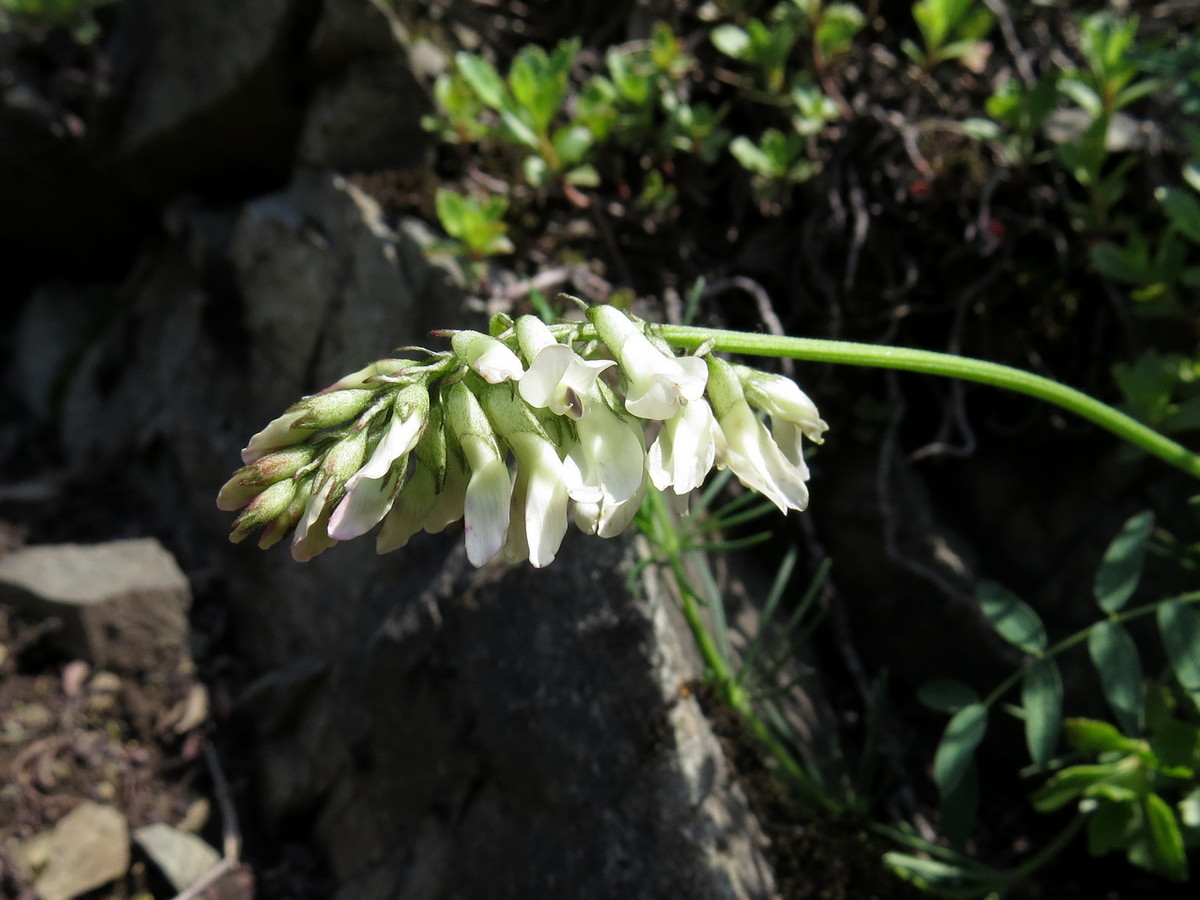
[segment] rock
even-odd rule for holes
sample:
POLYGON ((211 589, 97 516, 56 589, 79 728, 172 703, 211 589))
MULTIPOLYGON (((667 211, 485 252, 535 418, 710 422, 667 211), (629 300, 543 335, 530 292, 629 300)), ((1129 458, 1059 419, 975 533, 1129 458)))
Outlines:
POLYGON ((403 26, 385 5, 366 0, 343 0, 324 4, 309 46, 308 58, 314 70, 320 73, 320 83, 309 102, 295 158, 302 165, 360 172, 392 168, 408 168, 421 164, 433 144, 421 125, 421 117, 433 111, 427 90, 417 79, 410 65, 403 26))
MULTIPOLYGON (((700 671, 671 601, 657 595, 638 600, 625 593, 624 576, 632 562, 629 544, 571 534, 554 566, 544 572, 524 567, 473 574, 426 616, 408 619, 414 600, 400 600, 361 664, 358 712, 333 729, 328 697, 315 697, 296 730, 301 757, 337 767, 318 819, 318 830, 341 884, 340 898, 430 897, 679 896, 703 900, 774 897, 774 883, 764 856, 765 840, 694 697, 681 697, 678 685, 700 671)), ((296 761, 281 757, 266 766, 293 766, 296 761)))
POLYGON ((187 657, 187 611, 191 601, 188 582, 170 554, 154 539, 135 539, 96 545, 58 545, 26 547, 0 557, 0 599, 34 615, 59 618, 64 625, 53 637, 63 650, 96 666, 131 671, 149 671, 162 664, 177 663, 187 657))
POLYGON ((422 163, 431 147, 430 139, 419 128, 420 117, 432 111, 429 100, 404 56, 395 56, 355 62, 336 75, 323 81, 308 108, 297 152, 297 159, 302 165, 333 168, 345 171, 371 171, 389 168, 410 168, 422 163))
POLYGON ((111 300, 111 291, 103 288, 83 288, 60 282, 42 285, 34 291, 21 309, 9 376, 16 393, 28 409, 44 420, 50 417, 58 399, 58 393, 67 379, 67 367, 80 353, 88 338, 94 331, 104 309, 111 300))
POLYGON ((168 879, 176 891, 185 891, 198 881, 220 862, 220 856, 215 849, 197 836, 162 823, 156 823, 136 829, 133 834, 134 840, 146 853, 168 879))
POLYGON ((34 884, 39 900, 68 900, 123 876, 129 867, 129 838, 126 820, 121 812, 110 806, 86 802, 76 807, 59 821, 50 832, 38 835, 21 844, 17 855, 23 860, 22 868, 30 874, 36 873, 34 884))
POLYGON ((156 181, 174 181, 240 170, 244 174, 259 167, 277 165, 270 160, 288 157, 300 111, 300 72, 290 61, 296 39, 303 34, 303 5, 295 0, 264 0, 250 4, 230 0, 180 0, 169 5, 137 0, 119 8, 113 54, 127 102, 116 143, 130 162, 152 163, 151 170, 142 173, 143 188, 156 181), (223 146, 231 133, 240 133, 235 146, 223 146))

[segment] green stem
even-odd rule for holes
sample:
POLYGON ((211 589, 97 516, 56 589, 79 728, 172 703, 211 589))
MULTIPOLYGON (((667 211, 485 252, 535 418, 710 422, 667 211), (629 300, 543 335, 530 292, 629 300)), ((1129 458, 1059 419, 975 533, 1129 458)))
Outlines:
MULTIPOLYGON (((841 810, 829 795, 822 790, 756 712, 749 696, 739 683, 736 676, 704 623, 678 544, 667 540, 659 543, 679 590, 682 610, 706 665, 712 673, 712 678, 720 687, 723 699, 737 713, 759 742, 776 761, 788 782, 792 784, 805 801, 830 813, 836 813, 841 810)), ((646 499, 655 506, 655 520, 669 514, 665 503, 658 491, 650 491, 646 499)), ((677 532, 672 527, 669 531, 673 536, 677 532)))
POLYGON ((1086 419, 1200 479, 1200 456, 1129 416, 1077 390, 1040 375, 996 363, 937 352, 837 341, 756 334, 688 326, 661 326, 657 329, 664 339, 678 348, 695 349, 707 344, 716 351, 896 369, 959 378, 1023 393, 1059 406, 1086 419))

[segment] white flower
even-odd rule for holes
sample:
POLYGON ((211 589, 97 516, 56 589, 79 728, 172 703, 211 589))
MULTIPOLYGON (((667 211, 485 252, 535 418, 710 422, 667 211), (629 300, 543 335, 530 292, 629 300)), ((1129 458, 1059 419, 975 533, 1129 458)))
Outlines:
POLYGON ((701 486, 715 461, 718 445, 724 440, 709 404, 704 399, 688 403, 677 415, 666 421, 650 449, 647 461, 648 473, 656 488, 663 492, 670 486, 676 495, 684 495, 701 486))
POLYGON ((524 376, 524 368, 520 359, 515 353, 499 340, 481 333, 469 330, 456 332, 452 337, 451 341, 455 354, 468 366, 490 384, 496 384, 509 380, 518 381, 524 376))
POLYGON ((400 390, 395 400, 393 412, 381 438, 364 466, 355 473, 346 484, 346 494, 330 517, 328 535, 336 540, 347 540, 363 535, 382 519, 390 509, 406 474, 408 454, 414 449, 428 422, 429 398, 427 389, 421 384, 400 390))
POLYGON ((609 306, 589 308, 588 314, 600 337, 617 360, 628 384, 626 395, 626 408, 641 419, 666 420, 675 416, 688 402, 699 399, 703 395, 708 374, 704 361, 695 357, 675 357, 656 348, 637 325, 621 311, 609 306))
POLYGON ((506 437, 517 458, 516 478, 513 487, 510 532, 504 555, 512 561, 527 556, 533 566, 540 568, 552 562, 564 537, 567 525, 568 496, 563 479, 562 464, 556 447, 542 436, 532 432, 523 432, 506 437))
POLYGON ((587 412, 589 394, 601 372, 617 363, 613 360, 586 360, 567 345, 558 343, 550 329, 535 316, 522 316, 517 321, 515 329, 522 352, 530 363, 529 369, 520 380, 519 391, 523 399, 532 406, 543 409, 548 408, 556 415, 566 415, 576 420, 581 419, 587 412))
POLYGON ((645 468, 645 443, 643 431, 623 419, 610 408, 599 392, 594 391, 587 414, 576 424, 576 440, 571 444, 563 464, 563 477, 572 500, 586 502, 606 500, 611 504, 626 501, 637 491, 642 482, 645 468))
POLYGON ((594 502, 575 501, 574 506, 574 520, 578 528, 585 533, 605 538, 613 537, 625 531, 632 522, 645 496, 649 480, 643 475, 638 487, 630 497, 620 502, 604 498, 594 502))
POLYGON ((746 401, 738 379, 729 363, 710 356, 707 361, 710 368, 709 392, 725 442, 724 450, 718 454, 717 461, 719 467, 728 466, 744 485, 766 496, 785 514, 789 508, 803 511, 808 505, 807 468, 794 465, 775 443, 746 401))
POLYGON ((376 542, 376 552, 382 554, 404 547, 416 533, 423 530, 431 534, 440 532, 447 526, 463 517, 465 494, 468 480, 466 471, 453 455, 446 462, 441 491, 437 489, 437 474, 421 459, 418 451, 412 475, 384 520, 376 542))
POLYGON ((557 415, 566 415, 576 420, 584 418, 587 412, 590 392, 601 372, 617 363, 613 360, 585 360, 567 345, 554 343, 539 351, 519 384, 519 392, 526 402, 537 408, 548 408, 557 415))
POLYGON ((511 505, 509 531, 504 550, 507 559, 527 557, 535 567, 542 567, 552 562, 566 530, 568 497, 563 477, 563 467, 558 448, 526 404, 512 396, 510 389, 497 387, 484 390, 479 398, 490 422, 516 456, 517 462, 511 505))
POLYGON ((747 401, 755 408, 765 411, 770 415, 772 436, 790 462, 795 466, 806 468, 802 455, 802 438, 806 437, 814 443, 823 443, 823 435, 829 426, 821 418, 813 401, 789 378, 734 364, 734 369, 742 383, 747 401))
POLYGON ((471 475, 465 492, 464 523, 468 558, 476 566, 482 565, 494 556, 504 544, 509 529, 512 480, 506 463, 500 452, 492 425, 477 398, 461 380, 444 391, 447 419, 456 435, 471 475))

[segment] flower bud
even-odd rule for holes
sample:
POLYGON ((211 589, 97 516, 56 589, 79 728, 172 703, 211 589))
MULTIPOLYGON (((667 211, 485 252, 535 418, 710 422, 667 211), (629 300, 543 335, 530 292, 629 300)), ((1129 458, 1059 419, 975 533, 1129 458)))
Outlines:
POLYGON ((266 487, 294 475, 313 460, 316 450, 308 445, 297 445, 270 454, 236 471, 220 490, 217 500, 218 509, 229 511, 239 509, 247 504, 266 487))
POLYGON ((383 359, 376 361, 353 373, 346 375, 328 387, 318 393, 318 396, 341 390, 369 388, 374 385, 378 376, 396 376, 411 368, 421 366, 417 361, 406 359, 383 359))
POLYGON ((490 384, 496 384, 508 380, 518 381, 524 374, 524 367, 516 354, 503 343, 490 336, 474 331, 458 331, 452 337, 451 342, 455 353, 462 362, 471 368, 490 384))
POLYGON ((378 393, 376 389, 351 388, 318 394, 304 399, 292 408, 304 411, 304 415, 296 424, 303 428, 320 429, 342 424, 357 416, 365 410, 378 393))
POLYGON ((256 496, 236 519, 230 538, 231 542, 238 543, 254 530, 271 522, 286 511, 297 493, 297 485, 289 479, 281 481, 269 486, 256 496))

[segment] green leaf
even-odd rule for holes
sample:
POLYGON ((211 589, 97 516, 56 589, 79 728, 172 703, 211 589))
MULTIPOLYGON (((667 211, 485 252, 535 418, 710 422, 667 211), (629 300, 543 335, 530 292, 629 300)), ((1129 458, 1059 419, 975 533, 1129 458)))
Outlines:
POLYGON ((1200 703, 1200 615, 1191 605, 1175 601, 1161 604, 1157 611, 1157 619, 1162 640, 1173 669, 1181 685, 1200 703))
POLYGON ((1120 623, 1104 621, 1092 627, 1088 640, 1089 654, 1100 678, 1105 697, 1123 732, 1128 735, 1135 735, 1141 732, 1144 721, 1144 682, 1137 648, 1127 630, 1120 623))
POLYGON ((571 125, 562 128, 555 132, 552 142, 556 154, 562 167, 569 167, 581 162, 592 147, 593 137, 588 129, 579 125, 571 125))
POLYGON ((1135 590, 1141 577, 1146 549, 1146 543, 1154 527, 1154 514, 1150 511, 1144 511, 1128 519, 1117 536, 1108 547, 1095 577, 1094 594, 1101 609, 1111 615, 1122 609, 1135 590))
POLYGON ((1175 881, 1187 881, 1187 862, 1179 824, 1171 807, 1158 794, 1150 793, 1142 799, 1142 810, 1146 822, 1149 840, 1150 855, 1153 861, 1153 870, 1175 881))
POLYGON ((1200 771, 1200 728, 1174 718, 1169 718, 1158 724, 1150 742, 1151 748, 1160 761, 1163 769, 1181 772, 1183 777, 1191 779, 1200 771))
POLYGON ((455 237, 461 238, 466 231, 466 201, 464 196, 449 190, 440 189, 436 192, 435 199, 436 212, 440 222, 447 233, 455 237))
POLYGON ((710 39, 714 46, 722 53, 735 59, 742 59, 745 55, 750 46, 751 40, 746 31, 732 24, 717 26, 711 33, 710 39))
POLYGON ((1061 808, 1081 796, 1086 792, 1112 777, 1116 770, 1115 764, 1103 764, 1101 765, 1079 765, 1070 767, 1055 774, 1032 795, 1031 799, 1035 808, 1040 812, 1051 812, 1061 808))
POLYGON ((503 80, 491 63, 479 56, 465 52, 460 52, 455 55, 455 62, 459 72, 483 103, 494 110, 499 111, 504 108, 506 101, 506 90, 503 80))
POLYGON ((917 698, 922 704, 931 709, 943 713, 954 714, 966 706, 979 703, 979 697, 976 691, 965 683, 952 679, 935 679, 923 684, 918 691, 917 698))
POLYGON ((1066 737, 1071 746, 1082 753, 1097 756, 1104 753, 1119 753, 1125 755, 1140 755, 1145 749, 1141 742, 1126 736, 1111 723, 1085 718, 1072 718, 1065 721, 1066 737))
POLYGON ((1100 274, 1112 280, 1131 285, 1140 286, 1152 283, 1154 279, 1145 244, 1132 244, 1128 247, 1121 247, 1111 242, 1103 242, 1091 247, 1089 254, 1091 261, 1100 274))
POLYGON ((1200 244, 1200 201, 1193 192, 1177 188, 1167 187, 1159 187, 1155 192, 1155 196, 1160 202, 1174 225, 1192 242, 1200 244))
POLYGON ((1039 767, 1045 769, 1052 758, 1057 745, 1062 723, 1062 702, 1063 688, 1060 672, 1054 660, 1047 656, 1034 661, 1025 671, 1022 681, 1022 705, 1025 712, 1025 738, 1032 760, 1039 767))
POLYGON ((1088 822, 1088 848, 1091 855, 1098 856, 1111 852, 1125 849, 1129 844, 1132 830, 1138 820, 1137 806, 1133 803, 1109 803, 1100 803, 1088 822))
POLYGON ((1001 637, 1027 653, 1038 654, 1047 647, 1047 637, 1043 624, 1034 610, 1001 584, 989 581, 981 581, 977 587, 980 605, 984 614, 1001 637))
POLYGON ((974 752, 986 732, 988 711, 981 703, 974 703, 958 711, 948 723, 936 752, 933 767, 934 778, 943 796, 951 794, 961 781, 973 761, 974 752))
POLYGON ((1182 171, 1183 177, 1194 190, 1200 192, 1200 161, 1194 160, 1185 165, 1182 171))
POLYGON ((731 153, 743 167, 752 173, 769 177, 775 173, 772 161, 766 153, 745 136, 737 136, 730 142, 729 149, 731 153))
POLYGON ((994 140, 1000 137, 1003 132, 999 125, 989 119, 977 118, 965 118, 960 124, 963 132, 967 137, 981 141, 994 140))
POLYGON ((953 849, 962 851, 974 828, 979 806, 979 774, 977 761, 972 758, 955 787, 947 793, 943 794, 939 805, 941 830, 953 849))

